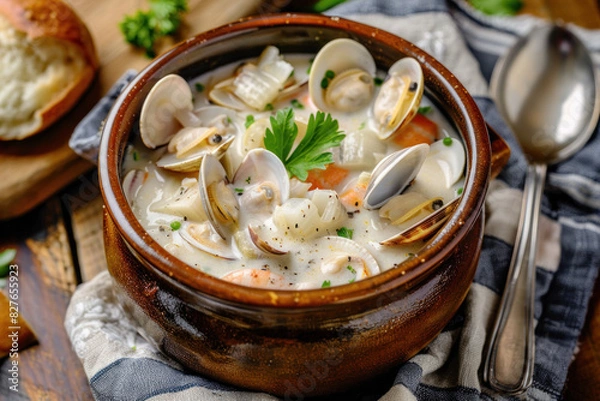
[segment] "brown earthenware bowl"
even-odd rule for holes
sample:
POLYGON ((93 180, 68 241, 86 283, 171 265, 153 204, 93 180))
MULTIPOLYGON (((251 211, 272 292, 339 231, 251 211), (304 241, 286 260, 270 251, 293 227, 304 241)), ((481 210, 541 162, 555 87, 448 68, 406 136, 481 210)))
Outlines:
POLYGON ((503 141, 496 141, 492 147, 485 123, 474 101, 456 78, 436 60, 409 42, 379 29, 338 18, 313 15, 293 15, 285 14, 248 19, 201 34, 180 44, 151 64, 139 74, 118 99, 104 126, 99 159, 101 187, 105 203, 105 241, 109 270, 116 282, 116 290, 126 307, 162 351, 195 372, 240 387, 291 397, 337 392, 371 378, 412 357, 436 336, 455 313, 468 292, 477 264, 483 233, 482 209, 492 167, 497 170, 501 161, 492 166, 492 160, 505 160, 508 151, 503 141), (467 151, 466 183, 459 205, 449 220, 418 254, 393 269, 366 280, 338 287, 306 291, 276 291, 243 287, 209 276, 176 259, 155 242, 144 230, 128 205, 121 187, 121 164, 125 148, 137 124, 142 103, 153 84, 168 73, 177 73, 188 79, 226 63, 257 56, 266 45, 274 44, 284 52, 316 53, 326 42, 339 37, 350 37, 364 44, 374 56, 379 67, 385 70, 400 57, 411 56, 420 61, 424 71, 427 95, 443 109, 463 138, 467 151))

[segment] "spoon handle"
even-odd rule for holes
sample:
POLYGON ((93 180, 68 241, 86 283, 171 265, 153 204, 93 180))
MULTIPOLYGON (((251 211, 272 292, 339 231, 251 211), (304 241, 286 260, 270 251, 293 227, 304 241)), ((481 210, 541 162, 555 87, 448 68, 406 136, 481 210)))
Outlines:
POLYGON ((484 379, 493 389, 509 394, 519 394, 526 390, 531 384, 533 377, 534 355, 534 304, 537 237, 538 221, 547 168, 545 164, 532 163, 528 165, 518 230, 506 283, 488 350, 484 372, 484 379))

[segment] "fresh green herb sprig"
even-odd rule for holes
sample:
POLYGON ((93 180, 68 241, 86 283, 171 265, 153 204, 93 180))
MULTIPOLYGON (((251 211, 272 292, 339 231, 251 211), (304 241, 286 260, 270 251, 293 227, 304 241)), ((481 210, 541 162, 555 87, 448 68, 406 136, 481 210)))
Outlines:
POLYGON ((162 37, 175 34, 181 24, 181 15, 188 10, 187 4, 187 0, 148 0, 150 9, 147 11, 138 10, 135 14, 126 16, 120 23, 119 26, 127 42, 137 47, 144 49, 148 57, 152 58, 156 56, 156 52, 154 48, 156 41, 162 37))
POLYGON ((470 2, 473 6, 475 8, 486 14, 491 15, 514 15, 522 8, 523 4, 523 0, 470 0, 470 2))
POLYGON ((319 111, 315 114, 310 115, 305 135, 292 153, 292 148, 298 133, 298 128, 294 120, 294 112, 292 108, 287 108, 278 111, 275 116, 270 118, 271 128, 267 128, 264 139, 265 148, 278 156, 282 161, 290 175, 296 177, 302 181, 306 180, 309 171, 313 169, 324 169, 329 164, 333 162, 333 156, 329 149, 340 145, 345 135, 339 129, 338 122, 329 115, 319 111))

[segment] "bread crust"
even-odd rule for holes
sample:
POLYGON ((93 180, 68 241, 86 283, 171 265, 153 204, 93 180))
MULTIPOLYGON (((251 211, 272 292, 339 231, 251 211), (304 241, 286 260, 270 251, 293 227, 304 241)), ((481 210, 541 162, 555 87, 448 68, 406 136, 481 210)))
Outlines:
POLYGON ((99 67, 98 58, 91 34, 82 20, 67 4, 60 0, 0 0, 0 15, 4 16, 16 30, 23 32, 27 35, 28 40, 33 41, 40 38, 52 38, 70 43, 78 49, 85 60, 85 67, 79 75, 74 77, 72 83, 57 94, 52 101, 37 112, 41 122, 32 130, 15 137, 4 137, 0 131, 0 140, 15 139, 22 139, 42 131, 71 109, 90 85, 99 67))

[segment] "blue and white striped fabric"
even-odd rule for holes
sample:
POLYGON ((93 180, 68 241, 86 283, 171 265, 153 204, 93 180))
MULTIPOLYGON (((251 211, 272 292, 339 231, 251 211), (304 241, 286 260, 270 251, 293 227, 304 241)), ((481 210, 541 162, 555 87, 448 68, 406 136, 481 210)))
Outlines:
MULTIPOLYGON (((330 13, 377 26, 414 42, 445 64, 463 83, 475 98, 486 119, 511 145, 513 152, 508 165, 490 187, 486 205, 486 229, 481 258, 472 288, 461 309, 444 331, 425 349, 390 375, 365 385, 364 391, 327 398, 345 400, 444 400, 515 399, 495 393, 482 382, 481 369, 496 307, 504 284, 515 235, 526 165, 523 157, 487 94, 487 79, 497 59, 516 39, 541 21, 531 17, 489 17, 476 12, 463 0, 454 0, 449 4, 443 0, 354 0, 333 9, 330 13)), ((536 321, 536 355, 533 385, 522 398, 537 400, 559 400, 585 318, 587 306, 600 265, 600 140, 597 131, 586 147, 570 160, 550 167, 542 209, 539 238, 535 315, 536 321)), ((187 373, 176 363, 163 356, 144 339, 143 332, 122 312, 112 294, 110 277, 105 272, 79 288, 74 295, 66 316, 65 326, 88 375, 93 393, 98 400, 276 400, 273 396, 248 392, 187 373)), ((598 58, 600 54, 600 33, 572 27, 598 58)))

